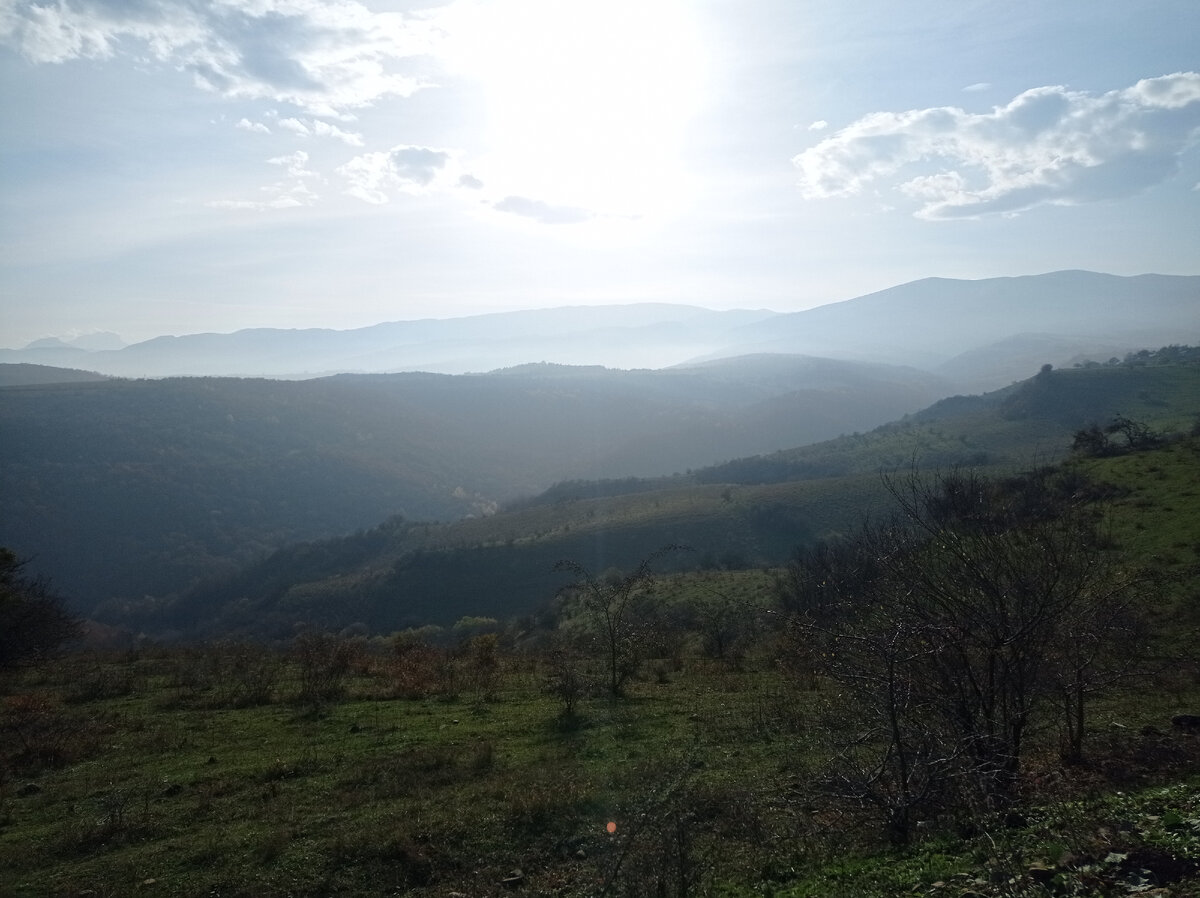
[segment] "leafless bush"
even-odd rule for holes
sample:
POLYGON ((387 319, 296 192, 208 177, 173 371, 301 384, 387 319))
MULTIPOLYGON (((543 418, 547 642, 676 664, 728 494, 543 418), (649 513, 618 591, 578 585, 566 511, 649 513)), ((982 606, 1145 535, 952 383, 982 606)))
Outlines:
POLYGON ((587 670, 586 661, 574 647, 564 642, 550 651, 547 660, 547 668, 543 683, 543 690, 561 703, 561 719, 568 721, 574 718, 580 702, 596 692, 596 685, 587 670))
POLYGON ((402 634, 394 639, 392 666, 393 693, 396 697, 417 699, 436 694, 442 690, 443 676, 446 665, 445 651, 423 641, 402 634))
POLYGON ((210 653, 213 687, 212 704, 219 707, 247 707, 268 704, 272 701, 275 689, 281 673, 282 663, 278 655, 265 647, 242 643, 222 643, 213 646, 210 653))
POLYGON ((689 753, 641 767, 635 772, 637 788, 629 790, 638 797, 614 814, 611 851, 602 861, 601 895, 618 894, 633 898, 666 896, 674 898, 703 894, 717 869, 728 861, 729 849, 738 842, 759 845, 767 835, 750 796, 702 781, 699 775, 702 767, 689 753))
POLYGON ((334 634, 322 632, 308 632, 298 636, 293 643, 292 654, 299 668, 300 684, 297 698, 299 702, 319 707, 322 703, 339 698, 343 693, 345 680, 351 670, 355 654, 354 644, 334 634))
POLYGON ((6 697, 0 707, 0 762, 13 770, 34 770, 61 767, 85 757, 95 750, 99 737, 95 720, 62 710, 55 698, 42 694, 30 693, 6 697))
POLYGON ((598 576, 584 566, 572 560, 562 560, 555 565, 555 570, 569 571, 577 576, 577 582, 562 591, 578 595, 596 635, 607 668, 608 692, 615 697, 623 696, 626 683, 636 674, 658 630, 654 602, 648 591, 654 582, 653 563, 668 553, 681 550, 683 546, 669 545, 661 548, 643 560, 632 573, 598 576))
POLYGON ((499 647, 499 637, 493 632, 472 637, 466 647, 466 671, 469 685, 480 701, 491 701, 495 699, 501 680, 502 668, 499 647))
POLYGON ((1133 609, 1140 583, 1138 577, 1117 568, 1098 540, 1091 517, 1054 494, 1054 485, 1038 477, 1003 485, 971 475, 951 474, 925 481, 916 477, 885 481, 901 509, 896 521, 866 527, 851 540, 807 552, 796 560, 785 583, 785 602, 792 612, 793 666, 807 678, 827 677, 846 701, 825 783, 829 792, 847 804, 876 808, 893 843, 907 842, 918 819, 956 802, 986 815, 1011 801, 1028 736, 1038 724, 1053 721, 1057 705, 1071 752, 1082 752, 1086 700, 1117 680, 1137 653, 1133 609))

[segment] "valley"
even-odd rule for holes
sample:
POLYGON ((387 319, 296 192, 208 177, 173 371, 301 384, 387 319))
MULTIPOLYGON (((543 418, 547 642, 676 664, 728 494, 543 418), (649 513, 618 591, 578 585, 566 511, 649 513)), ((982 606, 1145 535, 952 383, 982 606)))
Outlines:
POLYGON ((810 896, 1200 894, 1196 735, 1185 723, 1199 702, 1200 358, 1193 347, 1174 344, 1058 366, 1045 361, 998 389, 961 395, 932 370, 785 353, 753 354, 658 370, 536 363, 480 374, 343 374, 306 380, 200 377, 132 380, 20 363, 0 367, 4 510, 0 541, 30 560, 7 571, 0 610, 11 641, 45 600, 79 616, 82 636, 62 654, 6 648, 0 675, 0 857, 13 896, 116 894, 178 895, 478 894, 810 896), (992 669, 989 691, 953 691, 992 669))

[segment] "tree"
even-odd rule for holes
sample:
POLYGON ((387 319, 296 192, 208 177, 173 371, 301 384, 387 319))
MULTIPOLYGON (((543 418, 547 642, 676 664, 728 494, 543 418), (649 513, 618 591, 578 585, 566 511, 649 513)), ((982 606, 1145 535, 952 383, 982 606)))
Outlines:
POLYGON ((964 474, 884 480, 900 510, 894 520, 865 528, 850 541, 800 554, 783 584, 785 605, 794 611, 793 641, 806 663, 841 687, 854 709, 842 762, 844 774, 834 778, 843 792, 883 809, 893 841, 904 842, 915 813, 953 786, 970 807, 1001 808, 1011 799, 1029 731, 1058 708, 1069 746, 1082 751, 1084 703, 1099 688, 1114 681, 1119 659, 1133 657, 1132 627, 1116 624, 1132 619, 1139 578, 1121 570, 1098 537, 1093 520, 1054 471, 1047 470, 1002 482, 964 474))
POLYGON ((1116 415, 1105 429, 1105 433, 1114 434, 1119 433, 1125 437, 1127 449, 1131 451, 1146 449, 1160 445, 1163 441, 1161 436, 1153 432, 1146 423, 1133 420, 1121 415, 1116 415))
POLYGON ((635 599, 644 594, 653 581, 652 564, 665 554, 683 548, 674 544, 661 548, 643 560, 632 573, 624 575, 617 574, 604 578, 598 577, 584 566, 572 560, 559 561, 553 569, 557 571, 566 570, 575 574, 579 579, 564 589, 579 594, 585 611, 598 634, 608 674, 608 692, 615 697, 622 695, 627 680, 635 674, 642 659, 647 634, 639 627, 634 614, 635 599))
POLYGON ((11 550, 0 546, 0 671, 40 662, 51 656, 65 643, 80 636, 82 632, 81 622, 65 608, 63 599, 52 591, 48 581, 40 577, 31 577, 24 570, 27 562, 19 560, 11 550))
POLYGON ((1077 606, 1068 626, 1063 628, 1050 648, 1049 682, 1052 700, 1059 711, 1060 753, 1064 762, 1078 764, 1085 760, 1084 746, 1087 729, 1087 708, 1093 697, 1134 676, 1144 667, 1143 647, 1148 643, 1146 623, 1136 599, 1157 579, 1154 575, 1124 569, 1104 562, 1088 587, 1088 599, 1077 606))

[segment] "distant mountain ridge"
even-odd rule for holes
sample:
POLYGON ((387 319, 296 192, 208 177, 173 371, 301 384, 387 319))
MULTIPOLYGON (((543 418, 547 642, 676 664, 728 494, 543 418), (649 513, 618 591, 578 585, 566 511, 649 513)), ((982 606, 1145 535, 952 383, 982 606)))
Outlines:
POLYGON ((350 330, 260 328, 233 332, 160 337, 118 349, 89 350, 57 341, 42 341, 20 350, 0 350, 0 362, 52 365, 131 377, 198 376, 308 377, 327 374, 400 372, 477 373, 533 362, 657 369, 692 361, 761 354, 807 355, 917 367, 949 377, 961 390, 994 390, 1043 361, 1061 365, 1080 357, 1179 343, 1200 342, 1200 277, 1150 274, 1126 277, 1082 271, 1059 271, 1045 274, 975 280, 928 278, 792 314, 757 310, 714 311, 693 306, 656 303, 568 307, 443 319, 396 321, 350 330))
MULTIPOLYGON (((984 361, 998 344, 1005 367, 1013 362, 1012 344, 1017 338, 1036 345, 1037 352, 1061 356, 1041 359, 1059 365, 1095 348, 1111 352, 1194 341, 1200 332, 1200 276, 1144 275, 1125 277, 1082 271, 1061 271, 1039 275, 972 280, 926 278, 846 301, 746 325, 734 336, 742 351, 796 352, 914 366, 969 380, 969 386, 983 389, 1003 386, 1013 379, 991 373, 970 360, 984 361)), ((1020 360, 1027 365, 1035 356, 1020 360)))
POLYGON ((664 368, 723 346, 727 332, 777 313, 763 310, 716 311, 684 305, 643 303, 626 305, 566 307, 454 318, 387 322, 353 330, 255 328, 227 334, 213 333, 157 337, 116 350, 93 352, 44 341, 21 350, 0 350, 0 361, 89 368, 110 375, 134 377, 225 376, 311 377, 342 373, 386 373, 419 371, 450 374, 477 373, 538 361, 617 368, 664 368))

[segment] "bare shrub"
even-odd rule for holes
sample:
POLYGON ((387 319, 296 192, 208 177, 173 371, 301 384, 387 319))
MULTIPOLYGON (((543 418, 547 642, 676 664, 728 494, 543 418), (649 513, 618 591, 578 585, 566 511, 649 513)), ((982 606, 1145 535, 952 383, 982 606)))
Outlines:
POLYGON ((559 561, 554 570, 570 571, 579 578, 562 592, 577 594, 596 635, 608 672, 608 691, 614 698, 623 695, 626 683, 636 674, 653 641, 655 633, 655 603, 647 594, 654 581, 652 564, 664 555, 685 547, 668 544, 645 558, 632 573, 598 576, 577 562, 569 560, 559 561))
POLYGON ((636 797, 614 813, 611 852, 601 860, 601 895, 616 894, 635 896, 682 898, 705 893, 722 864, 730 874, 734 844, 761 845, 769 836, 750 795, 702 780, 700 774, 703 766, 690 752, 677 756, 640 766, 633 775, 636 786, 627 791, 636 797))
POLYGON ((75 658, 71 678, 64 695, 66 701, 74 703, 84 703, 89 701, 114 698, 133 694, 143 683, 144 678, 138 672, 135 660, 110 658, 99 655, 88 655, 75 658))
POLYGON ((573 646, 565 642, 550 651, 547 660, 547 668, 543 681, 543 690, 561 703, 560 719, 571 720, 575 716, 579 703, 596 692, 596 685, 592 677, 588 674, 585 660, 573 646))
POLYGON ((211 647, 209 654, 213 693, 211 700, 213 706, 238 708, 270 704, 283 667, 277 654, 263 647, 244 643, 220 643, 211 647))
POLYGON ((466 659, 467 677, 471 688, 481 701, 491 701, 495 699, 501 679, 502 670, 499 649, 499 637, 493 632, 472 637, 466 647, 466 659))
POLYGON ((1012 800, 1029 733, 1060 709, 1069 751, 1082 752, 1086 701, 1103 687, 1114 683, 1137 652, 1133 608, 1141 581, 1136 574, 1118 569, 1102 545, 1090 515, 1057 493, 1049 472, 1040 472, 1008 483, 959 474, 885 481, 901 509, 895 521, 865 527, 849 541, 801 553, 784 583, 786 606, 793 612, 791 636, 795 669, 830 679, 844 700, 844 713, 824 782, 829 793, 844 803, 876 808, 892 843, 907 842, 918 819, 957 803, 982 816, 1002 809, 1012 800))
POLYGON ((13 770, 34 771, 44 768, 58 768, 87 757, 95 750, 99 736, 94 720, 64 711, 53 697, 34 693, 6 697, 0 705, 0 760, 13 770))
POLYGON ((308 632, 300 635, 293 642, 292 655, 298 666, 300 680, 297 701, 317 707, 324 703, 341 697, 344 691, 344 682, 351 670, 356 650, 351 642, 333 634, 322 632, 308 632))
POLYGON ((415 699, 427 697, 441 691, 446 660, 444 651, 421 640, 401 633, 393 640, 392 679, 392 690, 395 697, 415 699))

